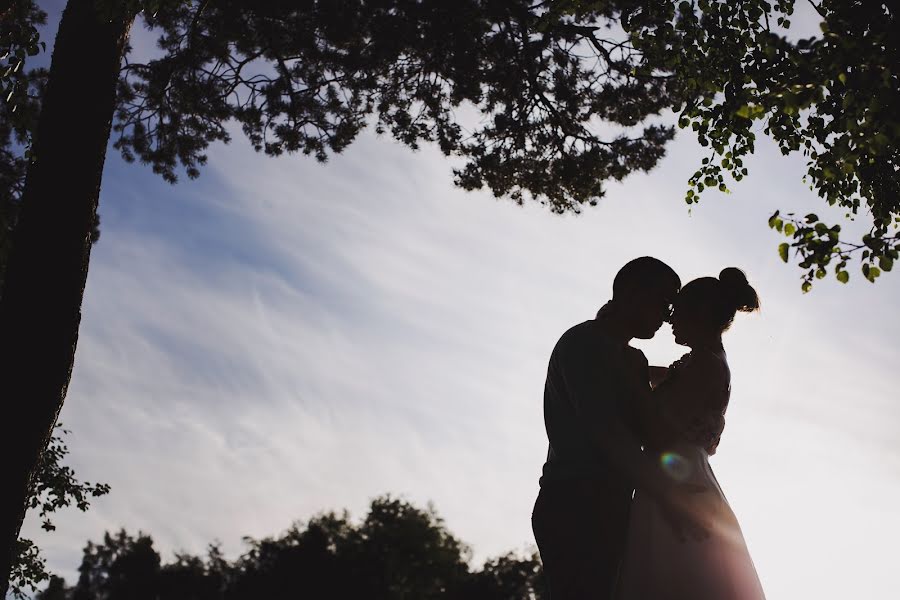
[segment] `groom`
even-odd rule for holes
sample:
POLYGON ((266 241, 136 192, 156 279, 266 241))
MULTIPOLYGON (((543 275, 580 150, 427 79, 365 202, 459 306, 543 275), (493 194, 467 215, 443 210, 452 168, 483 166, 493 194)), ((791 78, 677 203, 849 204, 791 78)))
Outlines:
POLYGON ((594 319, 574 326, 562 335, 550 357, 544 393, 544 413, 549 449, 532 518, 533 530, 540 553, 552 600, 611 599, 627 533, 628 515, 634 488, 639 487, 658 497, 663 497, 665 485, 653 462, 642 454, 633 406, 628 403, 635 386, 648 385, 647 361, 642 352, 627 345, 632 338, 651 339, 670 314, 671 304, 682 285, 678 276, 667 264, 648 256, 628 262, 614 278, 612 299, 594 319))

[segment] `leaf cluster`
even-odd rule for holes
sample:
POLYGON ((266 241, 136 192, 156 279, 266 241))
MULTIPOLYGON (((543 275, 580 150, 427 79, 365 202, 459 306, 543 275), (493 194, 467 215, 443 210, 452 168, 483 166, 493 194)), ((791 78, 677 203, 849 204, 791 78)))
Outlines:
POLYGON ((28 105, 30 82, 27 76, 26 62, 28 58, 46 50, 46 45, 40 38, 38 27, 46 23, 47 14, 31 0, 12 2, 12 3, 0 13, 0 97, 4 106, 8 107, 7 119, 19 133, 29 128, 32 115, 28 113, 16 114, 21 105, 28 105))
MULTIPOLYGON (((711 0, 685 0, 678 2, 644 3, 622 23, 647 58, 648 67, 674 75, 682 94, 678 126, 691 129, 710 152, 689 180, 685 202, 693 205, 707 188, 728 192, 728 178, 738 182, 749 173, 743 161, 753 152, 758 128, 775 140, 784 155, 799 152, 808 159, 805 180, 827 204, 845 209, 848 219, 863 211, 873 224, 860 242, 840 238, 840 226, 830 226, 805 218, 793 220, 791 228, 775 227, 781 217, 775 216, 769 224, 788 235, 804 272, 802 288, 807 292, 830 264, 838 280, 847 281, 846 263, 857 253, 864 276, 873 282, 881 270, 889 270, 900 242, 896 232, 900 218, 900 96, 900 40, 896 9, 888 2, 829 0, 810 3, 821 18, 822 35, 793 41, 786 37, 794 10, 794 0, 727 2, 711 0)), ((788 256, 783 243, 778 250, 784 259, 788 256)))
MULTIPOLYGON (((42 456, 38 471, 34 474, 33 483, 26 504, 27 510, 39 509, 38 515, 42 522, 42 529, 49 531, 56 530, 51 518, 57 510, 73 505, 83 512, 89 509, 91 499, 107 494, 110 489, 109 484, 78 481, 72 468, 64 465, 63 461, 69 451, 62 437, 70 432, 58 424, 42 456)), ((21 538, 17 540, 17 554, 13 562, 10 577, 10 588, 13 595, 19 598, 26 598, 26 589, 36 590, 38 585, 50 577, 46 564, 37 545, 29 539, 21 538)))
POLYGON ((116 146, 126 159, 147 162, 168 181, 176 181, 179 168, 195 178, 206 161, 209 144, 229 141, 236 124, 257 150, 273 155, 301 152, 322 160, 346 147, 369 124, 414 149, 422 143, 435 143, 444 154, 461 157, 464 164, 455 171, 457 183, 466 189, 489 188, 496 196, 536 199, 558 212, 574 210, 603 196, 603 182, 655 166, 674 128, 644 123, 671 103, 668 79, 640 76, 641 54, 611 29, 620 12, 613 2, 601 10, 584 10, 575 16, 547 11, 548 4, 519 0, 464 0, 448 3, 401 0, 282 0, 264 3, 242 0, 228 3, 188 2, 171 5, 143 18, 146 26, 159 33, 159 58, 140 63, 128 62, 123 69, 114 129, 116 146))
POLYGON ((26 69, 27 60, 46 48, 39 36, 38 27, 46 22, 47 14, 32 1, 12 2, 0 15, 0 294, 2 291, 6 260, 10 249, 12 232, 16 224, 27 165, 31 157, 31 137, 36 125, 40 107, 39 98, 46 80, 46 69, 26 69))

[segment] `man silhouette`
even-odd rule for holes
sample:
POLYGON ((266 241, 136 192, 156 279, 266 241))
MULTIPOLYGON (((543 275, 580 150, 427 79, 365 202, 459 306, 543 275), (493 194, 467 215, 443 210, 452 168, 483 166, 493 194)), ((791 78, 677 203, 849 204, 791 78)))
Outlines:
POLYGON ((549 448, 531 521, 552 600, 611 599, 619 565, 624 549, 630 505, 635 486, 663 499, 669 485, 659 476, 658 467, 642 453, 634 406, 628 402, 638 385, 649 385, 648 366, 643 353, 627 344, 632 338, 651 339, 670 314, 671 304, 680 288, 680 278, 668 265, 650 256, 629 261, 615 276, 612 299, 598 313, 596 318, 570 328, 558 341, 550 357, 544 393, 544 415, 549 448))

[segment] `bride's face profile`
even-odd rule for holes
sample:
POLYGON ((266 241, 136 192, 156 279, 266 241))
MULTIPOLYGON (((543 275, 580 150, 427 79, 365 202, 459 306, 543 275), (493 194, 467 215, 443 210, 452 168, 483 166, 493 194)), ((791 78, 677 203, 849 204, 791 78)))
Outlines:
POLYGON ((690 282, 681 289, 675 300, 671 322, 675 343, 693 348, 721 344, 721 336, 724 330, 723 323, 730 323, 730 319, 725 316, 733 317, 734 311, 727 313, 727 309, 724 305, 719 282, 715 278, 703 277, 690 282))
POLYGON ((696 310, 692 310, 690 306, 680 305, 676 302, 671 320, 673 334, 676 344, 691 347, 700 344, 711 336, 712 333, 699 316, 696 310))
POLYGON ((673 312, 671 320, 672 331, 676 344, 683 345, 688 345, 685 340, 684 333, 686 326, 686 321, 683 310, 680 310, 676 307, 673 312))

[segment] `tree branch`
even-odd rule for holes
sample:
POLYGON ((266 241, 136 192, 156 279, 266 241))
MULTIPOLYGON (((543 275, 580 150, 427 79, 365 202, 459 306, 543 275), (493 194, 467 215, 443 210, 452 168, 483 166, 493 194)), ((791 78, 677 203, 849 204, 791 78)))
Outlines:
POLYGON ((826 18, 826 14, 822 11, 821 7, 822 6, 817 4, 812 0, 807 0, 808 2, 814 9, 822 18, 826 18))

